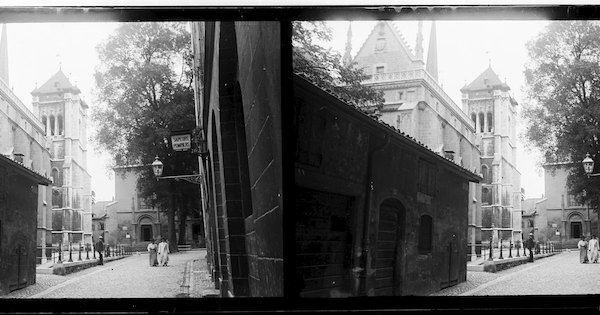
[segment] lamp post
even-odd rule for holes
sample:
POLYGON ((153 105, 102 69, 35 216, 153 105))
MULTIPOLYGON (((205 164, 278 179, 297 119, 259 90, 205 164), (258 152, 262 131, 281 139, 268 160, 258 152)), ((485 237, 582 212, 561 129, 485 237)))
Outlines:
MULTIPOLYGON (((594 168, 594 161, 591 157, 589 153, 586 153, 586 155, 582 162, 584 169, 585 172, 588 178, 591 177, 596 176, 600 176, 600 173, 592 173, 594 168)), ((600 220, 600 212, 599 214, 599 222, 600 220)), ((599 232, 600 230, 600 225, 599 227, 599 232)))

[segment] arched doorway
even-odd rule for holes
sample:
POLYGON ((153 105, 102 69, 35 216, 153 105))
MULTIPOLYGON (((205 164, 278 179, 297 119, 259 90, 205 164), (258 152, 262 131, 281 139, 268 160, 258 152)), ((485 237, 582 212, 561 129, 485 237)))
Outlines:
POLYGON ((401 295, 402 279, 402 272, 404 249, 403 245, 405 226, 405 209, 401 202, 396 199, 391 198, 386 200, 380 205, 376 247, 375 284, 375 294, 388 296, 393 295, 401 295))

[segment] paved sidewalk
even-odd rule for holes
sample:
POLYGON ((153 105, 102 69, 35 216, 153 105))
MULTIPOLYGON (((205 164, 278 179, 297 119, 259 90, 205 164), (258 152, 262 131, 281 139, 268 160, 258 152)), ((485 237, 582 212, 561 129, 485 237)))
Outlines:
POLYGON ((37 274, 35 284, 0 297, 6 299, 39 298, 43 299, 50 298, 66 299, 73 298, 153 298, 200 297, 213 294, 214 286, 210 280, 205 262, 206 250, 201 249, 170 254, 169 267, 149 267, 147 254, 134 255, 118 260, 108 262, 104 265, 86 269, 64 276, 49 274, 37 274))

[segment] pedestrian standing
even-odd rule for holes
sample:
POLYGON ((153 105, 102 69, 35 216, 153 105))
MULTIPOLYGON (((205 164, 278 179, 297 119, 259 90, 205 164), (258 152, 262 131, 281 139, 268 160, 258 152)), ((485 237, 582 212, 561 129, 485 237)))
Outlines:
POLYGON ((528 240, 525 243, 526 248, 529 250, 529 262, 533 262, 534 261, 533 256, 533 251, 535 246, 535 242, 533 237, 533 233, 530 233, 529 236, 528 240))
POLYGON ((149 244, 147 248, 147 249, 149 253, 149 265, 152 266, 156 266, 158 265, 157 256, 157 245, 155 244, 155 240, 152 240, 149 244))
POLYGON ((164 238, 161 239, 163 240, 159 243, 158 248, 159 262, 161 266, 167 266, 168 261, 169 247, 167 240, 164 238))
POLYGON ((103 253, 104 249, 103 238, 104 237, 100 236, 98 241, 96 244, 95 249, 98 253, 99 255, 99 259, 98 263, 99 265, 103 265, 103 253))
POLYGON ((587 253, 588 243, 584 235, 581 235, 581 238, 577 245, 580 251, 580 263, 586 263, 588 259, 587 257, 587 253))
POLYGON ((596 235, 592 235, 592 236, 588 243, 588 259, 590 263, 597 263, 598 258, 599 244, 596 235))

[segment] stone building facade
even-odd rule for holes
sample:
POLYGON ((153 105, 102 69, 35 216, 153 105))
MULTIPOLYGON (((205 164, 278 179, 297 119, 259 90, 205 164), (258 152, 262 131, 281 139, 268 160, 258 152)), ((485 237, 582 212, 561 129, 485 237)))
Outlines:
POLYGON ((519 242, 523 240, 522 225, 522 194, 520 182, 520 173, 517 169, 517 145, 516 122, 518 118, 517 108, 518 104, 509 94, 510 87, 499 79, 490 66, 475 79, 475 80, 461 89, 463 109, 474 123, 478 142, 481 152, 481 167, 480 171, 483 177, 481 193, 482 207, 482 240, 492 240, 496 244, 500 239, 519 242))
MULTIPOLYGON (((25 166, 47 177, 51 177, 50 142, 46 136, 44 126, 38 118, 12 91, 9 87, 7 32, 6 25, 3 25, 0 43, 0 154, 21 163, 25 166)), ((42 185, 38 187, 37 198, 37 232, 36 243, 38 248, 37 255, 41 259, 37 262, 41 263, 44 259, 45 247, 52 245, 52 188, 46 185, 42 185)))
POLYGON ((51 204, 52 208, 52 244, 85 243, 92 243, 92 212, 91 177, 87 170, 87 133, 88 105, 81 97, 79 88, 72 84, 60 69, 48 81, 31 92, 32 96, 33 112, 41 124, 49 143, 51 166, 50 175, 53 179, 51 204))
MULTIPOLYGON (((432 24, 426 63, 424 59, 422 28, 422 22, 419 21, 417 39, 414 53, 392 22, 382 21, 377 23, 352 60, 370 77, 363 83, 383 92, 385 101, 383 107, 379 108, 380 119, 389 125, 397 128, 421 142, 427 147, 441 155, 451 159, 466 169, 479 173, 481 162, 480 139, 477 135, 476 127, 467 114, 447 95, 438 82, 436 32, 435 21, 432 24)), ((481 242, 482 214, 481 184, 471 182, 469 188, 471 201, 468 205, 469 212, 468 239, 466 243, 470 246, 473 259, 478 255, 481 242)), ((346 55, 350 55, 351 46, 347 45, 346 55)))
POLYGON ((295 268, 301 280, 297 285, 301 297, 317 297, 427 295, 466 280, 466 270, 469 205, 472 201, 469 187, 480 180, 477 174, 460 166, 453 159, 439 155, 414 138, 352 107, 301 78, 296 77, 294 88, 296 103, 294 116, 297 135, 297 146, 295 164, 295 199, 296 251, 295 268))
MULTIPOLYGON (((582 235, 589 237, 594 234, 598 236, 600 232, 598 213, 589 208, 589 206, 580 204, 575 195, 569 193, 567 186, 567 177, 572 163, 553 163, 544 165, 544 176, 545 190, 543 198, 525 199, 523 209, 523 234, 533 232, 536 240, 543 242, 550 241, 559 242, 566 247, 574 248, 582 235)), ((576 168, 582 165, 575 165, 576 168)))
POLYGON ((204 201, 209 268, 216 286, 223 297, 234 296, 283 296, 285 287, 290 287, 290 282, 284 282, 284 244, 282 146, 282 89, 284 79, 281 72, 282 67, 281 46, 284 26, 278 22, 220 22, 192 23, 192 36, 195 67, 198 77, 204 77, 202 86, 196 85, 196 104, 197 122, 207 143, 208 153, 200 169, 205 182, 201 187, 204 201))

